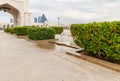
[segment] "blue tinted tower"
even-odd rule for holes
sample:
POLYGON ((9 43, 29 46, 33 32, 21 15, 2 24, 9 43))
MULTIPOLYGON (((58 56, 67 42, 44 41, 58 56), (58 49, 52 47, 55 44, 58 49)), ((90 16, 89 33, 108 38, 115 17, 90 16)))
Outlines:
POLYGON ((38 23, 42 23, 42 17, 40 15, 38 18, 38 23))
POLYGON ((43 15, 38 17, 38 23, 44 23, 47 19, 44 14, 43 15))
POLYGON ((34 18, 34 23, 37 23, 38 22, 37 18, 34 18))
POLYGON ((42 19, 42 23, 44 23, 47 19, 44 14, 43 14, 41 18, 42 19))

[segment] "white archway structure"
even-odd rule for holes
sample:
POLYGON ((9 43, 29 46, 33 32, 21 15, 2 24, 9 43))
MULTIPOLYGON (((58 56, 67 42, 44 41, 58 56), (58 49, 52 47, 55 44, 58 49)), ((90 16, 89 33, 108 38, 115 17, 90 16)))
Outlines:
POLYGON ((29 0, 0 0, 0 10, 4 10, 2 11, 10 13, 13 17, 14 19, 14 26, 30 26, 32 21, 31 20, 31 13, 29 11, 29 0))

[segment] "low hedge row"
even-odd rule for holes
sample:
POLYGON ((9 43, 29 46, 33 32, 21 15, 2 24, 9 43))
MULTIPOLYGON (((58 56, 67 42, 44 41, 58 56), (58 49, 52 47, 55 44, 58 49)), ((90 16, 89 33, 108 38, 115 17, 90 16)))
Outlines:
POLYGON ((56 29, 55 30, 56 34, 61 34, 63 31, 63 27, 60 27, 54 26, 50 28, 56 29))
POLYGON ((10 33, 14 33, 19 36, 28 35, 29 39, 36 40, 41 40, 50 39, 54 39, 55 38, 56 30, 59 29, 61 30, 56 32, 58 33, 61 33, 63 29, 61 28, 63 27, 58 28, 57 27, 55 31, 55 27, 53 28, 49 27, 51 28, 41 27, 43 28, 37 27, 28 26, 24 26, 22 27, 9 28, 5 28, 4 31, 10 33))
POLYGON ((14 28, 12 28, 8 27, 4 29, 5 32, 13 34, 14 32, 14 28))
POLYGON ((74 39, 74 42, 79 46, 85 49, 85 51, 100 58, 111 61, 111 62, 115 62, 120 63, 120 22, 118 21, 115 21, 111 22, 97 22, 86 24, 78 25, 80 24, 75 24, 71 25, 71 33, 74 39))
POLYGON ((19 36, 27 35, 27 31, 28 27, 15 27, 14 31, 16 35, 17 34, 19 36))
POLYGON ((54 39, 55 37, 55 30, 51 28, 44 28, 34 27, 30 27, 32 28, 28 28, 28 31, 27 29, 29 39, 36 40, 41 40, 50 39, 54 39))
POLYGON ((84 27, 84 24, 72 24, 70 28, 71 33, 72 37, 77 38, 80 34, 81 31, 82 33, 82 27, 84 27))

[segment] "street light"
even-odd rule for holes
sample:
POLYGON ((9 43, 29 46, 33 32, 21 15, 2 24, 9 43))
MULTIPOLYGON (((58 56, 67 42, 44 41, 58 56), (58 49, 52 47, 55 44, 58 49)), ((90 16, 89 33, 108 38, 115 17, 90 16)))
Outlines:
POLYGON ((60 17, 56 18, 58 19, 58 26, 59 28, 59 23, 60 17))

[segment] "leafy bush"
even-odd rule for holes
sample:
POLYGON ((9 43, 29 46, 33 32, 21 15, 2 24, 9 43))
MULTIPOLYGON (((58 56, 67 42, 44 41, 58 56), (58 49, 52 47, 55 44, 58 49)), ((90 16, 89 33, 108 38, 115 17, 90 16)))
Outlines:
POLYGON ((83 28, 84 26, 84 24, 72 24, 70 28, 71 34, 72 36, 76 38, 76 36, 78 36, 80 34, 82 26, 83 28))
POLYGON ((89 53, 90 54, 92 54, 100 58, 114 62, 119 62, 120 64, 120 22, 118 21, 115 21, 111 22, 97 22, 99 23, 95 22, 93 23, 85 24, 81 26, 77 24, 75 26, 75 24, 71 26, 71 33, 74 39, 74 42, 79 46, 85 49, 85 51, 89 53))
POLYGON ((10 33, 13 34, 14 34, 14 28, 12 28, 14 27, 10 28, 10 33))
POLYGON ((27 29, 30 27, 26 27, 22 26, 24 27, 15 27, 14 31, 16 35, 17 34, 19 36, 27 35, 27 29))
POLYGON ((4 33, 5 32, 13 34, 14 32, 14 28, 13 28, 8 27, 4 29, 4 33))
POLYGON ((28 30, 28 35, 29 39, 36 40, 41 40, 50 39, 54 39, 55 37, 55 30, 51 28, 44 28, 34 27, 30 27, 32 28, 28 28, 27 32, 28 30))
POLYGON ((3 30, 8 33, 10 32, 10 28, 8 27, 3 30))
POLYGON ((54 26, 50 28, 56 29, 55 30, 56 34, 61 34, 63 31, 63 27, 58 27, 54 26))

